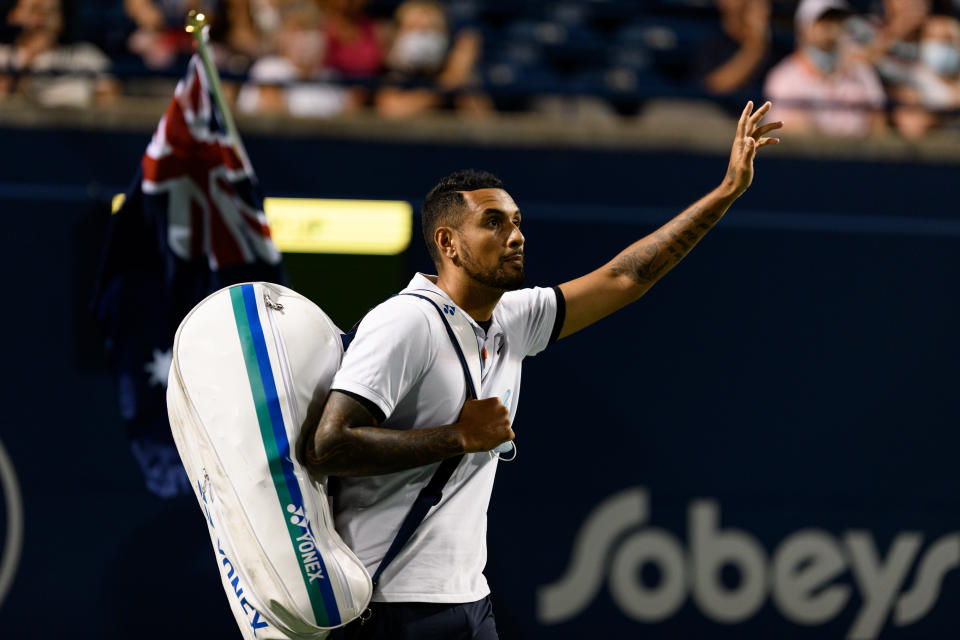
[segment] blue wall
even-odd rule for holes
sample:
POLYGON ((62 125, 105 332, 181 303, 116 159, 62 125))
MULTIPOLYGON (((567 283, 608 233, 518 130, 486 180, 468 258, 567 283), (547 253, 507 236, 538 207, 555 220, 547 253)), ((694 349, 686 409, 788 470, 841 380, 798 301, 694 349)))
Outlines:
MULTIPOLYGON (((949 637, 955 635, 960 555, 960 501, 955 490, 958 443, 956 385, 960 224, 954 203, 955 167, 935 165, 807 160, 761 157, 754 186, 689 258, 634 306, 528 360, 517 423, 519 460, 502 466, 490 512, 488 574, 503 638, 578 638, 602 630, 605 637, 691 638, 949 637), (589 554, 575 554, 580 539, 590 540, 589 554)), ((0 130, 0 175, 0 199, 7 235, 7 410, 0 437, 16 468, 25 508, 25 543, 12 591, 0 606, 2 634, 82 638, 237 637, 217 579, 203 523, 192 497, 164 502, 147 494, 122 434, 111 378, 85 307, 105 227, 104 201, 129 181, 149 134, 0 130)), ((518 149, 246 136, 246 142, 267 194, 399 198, 418 203, 438 176, 467 165, 500 172, 524 213, 530 284, 554 285, 596 267, 714 185, 723 176, 725 157, 691 153, 518 149)), ((428 262, 417 241, 403 261, 369 268, 363 293, 339 305, 337 322, 346 324, 428 262)), ((323 277, 347 278, 351 264, 321 259, 300 266, 292 284, 321 291, 323 277)))

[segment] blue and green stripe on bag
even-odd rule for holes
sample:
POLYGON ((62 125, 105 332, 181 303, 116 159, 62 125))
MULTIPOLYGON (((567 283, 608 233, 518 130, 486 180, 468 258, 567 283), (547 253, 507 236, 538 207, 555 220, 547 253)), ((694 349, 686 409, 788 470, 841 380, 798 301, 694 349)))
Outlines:
POLYGON ((302 492, 295 476, 290 454, 290 449, 269 356, 258 312, 255 290, 252 284, 234 286, 229 289, 234 314, 263 443, 276 493, 283 510, 280 515, 286 524, 293 551, 298 557, 302 578, 312 606, 317 626, 325 627, 337 626, 341 623, 340 614, 325 565, 317 547, 309 521, 304 517, 302 492))

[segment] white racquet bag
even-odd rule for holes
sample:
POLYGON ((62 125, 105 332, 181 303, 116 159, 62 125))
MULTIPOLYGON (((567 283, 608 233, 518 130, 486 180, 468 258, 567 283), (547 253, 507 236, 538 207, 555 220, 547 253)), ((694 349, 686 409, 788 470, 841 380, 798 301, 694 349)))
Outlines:
POLYGON ((169 419, 178 450, 206 520, 230 607, 245 638, 264 640, 276 638, 318 639, 361 615, 369 604, 373 589, 369 573, 335 531, 325 485, 310 478, 295 459, 296 440, 314 394, 324 398, 343 356, 341 332, 318 306, 288 288, 263 282, 230 286, 207 297, 182 321, 175 338, 167 395, 169 419))

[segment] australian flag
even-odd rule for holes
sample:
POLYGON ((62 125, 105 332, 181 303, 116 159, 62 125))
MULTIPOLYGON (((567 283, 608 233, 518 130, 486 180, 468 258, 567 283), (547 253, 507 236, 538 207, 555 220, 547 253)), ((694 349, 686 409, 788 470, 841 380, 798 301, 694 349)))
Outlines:
POLYGON ((248 281, 285 282, 280 255, 271 238, 255 174, 238 141, 231 140, 199 56, 194 55, 142 158, 139 169, 120 210, 113 215, 93 303, 105 333, 107 350, 115 367, 120 409, 135 458, 144 472, 147 489, 160 496, 170 497, 191 491, 172 438, 166 411, 165 393, 175 331, 189 310, 207 295, 227 285, 248 281))

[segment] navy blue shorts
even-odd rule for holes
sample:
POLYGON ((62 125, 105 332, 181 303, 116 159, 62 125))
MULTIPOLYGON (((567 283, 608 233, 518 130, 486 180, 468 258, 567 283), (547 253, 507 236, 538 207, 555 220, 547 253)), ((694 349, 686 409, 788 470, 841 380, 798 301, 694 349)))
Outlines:
POLYGON ((460 604, 434 603, 385 603, 373 602, 370 606, 372 613, 366 621, 357 620, 346 626, 331 633, 328 640, 498 640, 492 606, 489 596, 476 602, 460 604))

